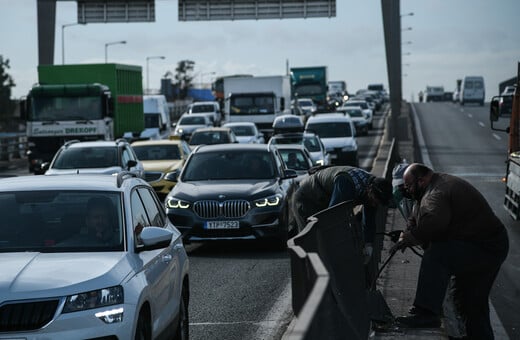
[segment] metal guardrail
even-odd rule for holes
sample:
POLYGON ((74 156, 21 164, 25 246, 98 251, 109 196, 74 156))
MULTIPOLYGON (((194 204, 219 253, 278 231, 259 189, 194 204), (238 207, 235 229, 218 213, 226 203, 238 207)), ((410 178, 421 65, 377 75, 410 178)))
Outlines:
MULTIPOLYGON (((284 339, 297 340, 324 339, 368 339, 371 313, 369 306, 371 284, 376 278, 381 256, 387 211, 386 207, 378 209, 376 220, 376 237, 372 259, 366 267, 363 263, 361 227, 354 214, 354 206, 349 202, 344 202, 313 215, 304 229, 297 235, 287 242, 291 259, 292 297, 292 306, 296 320, 293 328, 287 332, 284 339)), ((386 160, 383 177, 390 179, 393 166, 401 161, 396 142, 394 139, 387 153, 382 155, 386 160)))
POLYGON ((5 132, 0 134, 0 161, 9 161, 13 159, 17 159, 25 157, 25 153, 27 148, 27 138, 25 132, 5 132))

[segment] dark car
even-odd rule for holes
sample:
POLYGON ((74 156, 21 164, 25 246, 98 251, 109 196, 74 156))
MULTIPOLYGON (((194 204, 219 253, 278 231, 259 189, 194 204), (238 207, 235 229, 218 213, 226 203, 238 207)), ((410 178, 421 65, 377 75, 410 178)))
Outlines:
POLYGON ((182 170, 173 172, 170 179, 178 182, 166 198, 167 213, 170 219, 183 234, 186 242, 231 239, 272 239, 279 245, 285 247, 288 234, 289 206, 289 196, 294 190, 296 174, 294 170, 286 169, 278 152, 274 147, 258 144, 218 144, 199 146, 193 150, 182 170))

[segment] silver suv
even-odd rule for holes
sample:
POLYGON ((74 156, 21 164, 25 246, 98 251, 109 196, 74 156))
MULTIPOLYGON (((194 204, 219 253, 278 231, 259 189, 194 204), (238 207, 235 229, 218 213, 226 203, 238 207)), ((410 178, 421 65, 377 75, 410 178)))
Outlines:
POLYGON ((70 141, 64 144, 58 151, 50 164, 43 164, 42 169, 46 170, 44 175, 58 175, 76 173, 84 173, 115 174, 124 171, 128 171, 133 173, 142 178, 144 177, 144 167, 137 157, 131 145, 124 139, 119 139, 115 141, 92 141, 88 142, 70 141))
POLYGON ((180 232, 167 218, 163 205, 158 199, 152 187, 143 180, 123 171, 116 176, 83 174, 55 176, 25 176, 0 180, 0 257, 2 280, 0 287, 0 313, 2 317, 2 338, 17 339, 155 339, 161 334, 169 338, 188 339, 189 263, 180 232))

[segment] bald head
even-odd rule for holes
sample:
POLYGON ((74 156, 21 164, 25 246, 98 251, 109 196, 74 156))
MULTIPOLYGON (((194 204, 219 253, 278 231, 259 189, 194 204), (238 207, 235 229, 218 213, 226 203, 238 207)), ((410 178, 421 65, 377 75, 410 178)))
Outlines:
POLYGON ((413 163, 408 166, 403 175, 403 179, 405 188, 408 193, 412 198, 416 200, 420 200, 431 180, 433 174, 433 170, 425 165, 420 163, 413 163))

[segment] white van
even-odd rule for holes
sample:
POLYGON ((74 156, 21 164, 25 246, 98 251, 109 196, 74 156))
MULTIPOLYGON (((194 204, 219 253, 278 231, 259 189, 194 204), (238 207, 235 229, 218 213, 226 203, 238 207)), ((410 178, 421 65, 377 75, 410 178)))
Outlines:
POLYGON ((164 95, 143 95, 143 104, 145 123, 145 130, 141 131, 140 139, 150 139, 154 140, 161 139, 166 139, 170 137, 172 127, 169 110, 166 99, 164 95))
POLYGON ((461 87, 460 100, 461 105, 465 105, 467 103, 477 103, 483 106, 485 99, 485 93, 484 78, 481 76, 466 76, 463 80, 461 87))

